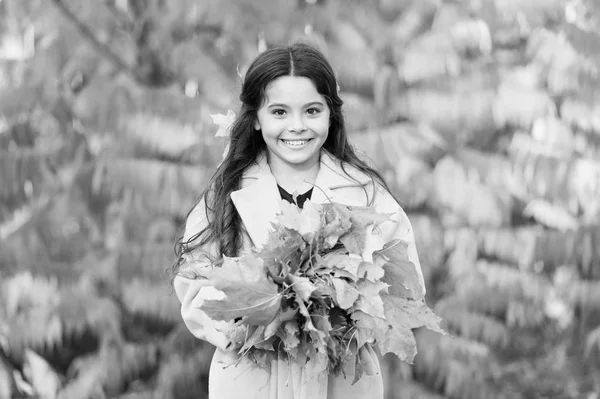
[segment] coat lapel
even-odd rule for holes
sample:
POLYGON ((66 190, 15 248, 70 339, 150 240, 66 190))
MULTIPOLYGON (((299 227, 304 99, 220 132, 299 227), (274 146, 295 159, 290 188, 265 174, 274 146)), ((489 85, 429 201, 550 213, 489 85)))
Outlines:
POLYGON ((242 180, 242 188, 231 193, 231 198, 254 245, 259 247, 265 244, 267 240, 272 221, 280 210, 280 195, 277 187, 277 183, 271 172, 266 160, 266 155, 262 154, 253 165, 244 172, 244 176, 242 180))
POLYGON ((363 173, 350 166, 346 167, 346 170, 342 169, 341 162, 326 150, 322 150, 320 160, 320 167, 319 172, 315 181, 315 188, 311 197, 311 201, 317 203, 338 202, 345 203, 344 198, 340 198, 337 189, 348 187, 359 187, 370 183, 370 178, 363 173))
MULTIPOLYGON (((264 245, 267 241, 272 222, 280 211, 280 204, 281 200, 276 181, 267 162, 266 154, 264 153, 257 158, 256 163, 245 171, 242 181, 242 188, 231 193, 231 198, 254 245, 260 247, 264 245)), ((369 177, 351 167, 343 170, 339 161, 327 151, 322 150, 320 160, 320 168, 315 182, 315 186, 310 200, 315 203, 344 202, 344 198, 337 198, 336 189, 364 185, 370 182, 369 177)))

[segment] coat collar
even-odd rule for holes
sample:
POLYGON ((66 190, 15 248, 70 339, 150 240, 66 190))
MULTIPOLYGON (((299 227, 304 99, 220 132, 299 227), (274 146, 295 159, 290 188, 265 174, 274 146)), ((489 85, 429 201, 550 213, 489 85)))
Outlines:
MULTIPOLYGON (((275 179, 267 162, 266 153, 262 152, 257 158, 255 162, 245 171, 242 180, 242 188, 231 193, 231 198, 242 220, 247 231, 255 246, 261 246, 266 242, 272 222, 280 211, 280 196, 275 179)), ((315 187, 310 200, 315 203, 340 202, 336 197, 335 191, 337 188, 363 186, 371 182, 370 177, 353 167, 348 165, 344 171, 340 160, 325 150, 321 150, 320 167, 315 183, 315 187)))

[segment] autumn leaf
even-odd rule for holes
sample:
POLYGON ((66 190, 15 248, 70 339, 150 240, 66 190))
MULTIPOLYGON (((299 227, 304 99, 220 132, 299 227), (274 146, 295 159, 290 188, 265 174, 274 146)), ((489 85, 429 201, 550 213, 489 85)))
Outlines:
POLYGON ((233 110, 229 109, 226 115, 222 114, 209 114, 215 124, 219 127, 215 137, 229 137, 231 127, 234 121, 235 121, 236 115, 233 110))
POLYGON ((254 344, 254 347, 261 350, 274 351, 274 345, 277 338, 277 337, 273 336, 267 337, 265 332, 265 339, 254 344))
POLYGON ((224 331, 228 339, 232 342, 244 342, 248 333, 248 325, 241 323, 241 321, 238 321, 226 331, 224 331))
POLYGON ((351 316, 359 330, 357 346, 365 343, 376 342, 382 354, 389 353, 393 353, 400 359, 411 364, 417 352, 416 341, 411 329, 401 324, 392 326, 388 320, 378 317, 372 317, 371 315, 358 311, 351 316))
POLYGON ((280 202, 281 213, 278 214, 276 218, 280 226, 296 231, 302 235, 308 242, 312 241, 318 234, 323 224, 321 209, 320 205, 307 200, 304 204, 303 209, 299 209, 296 205, 282 199, 280 202))
POLYGON ((339 278, 332 278, 332 283, 335 288, 336 294, 335 298, 340 308, 346 310, 352 307, 358 298, 359 296, 359 291, 354 287, 350 284, 344 280, 339 278))
POLYGON ((336 267, 333 267, 331 271, 331 275, 340 278, 345 278, 354 282, 356 282, 359 278, 355 275, 351 273, 344 269, 340 269, 336 267))
POLYGON ((268 339, 275 335, 280 327, 287 321, 296 319, 296 316, 298 312, 297 309, 290 308, 286 310, 278 313, 276 317, 266 326, 265 333, 265 338, 268 339))
POLYGON ((388 293, 393 296, 408 298, 418 300, 423 299, 424 295, 423 289, 418 275, 414 263, 409 260, 407 250, 407 244, 400 240, 395 240, 388 243, 380 250, 373 253, 375 263, 381 264, 385 274, 380 280, 390 285, 388 293))
POLYGON ((296 296, 293 298, 297 305, 298 305, 298 309, 300 313, 304 318, 305 322, 303 327, 305 331, 309 332, 312 331, 317 331, 312 322, 312 320, 309 312, 305 304, 299 297, 296 296))
POLYGON ((424 301, 418 301, 387 295, 382 295, 382 299, 384 303, 385 316, 389 321, 392 326, 402 325, 412 329, 421 327, 425 327, 433 331, 446 334, 440 327, 441 318, 433 313, 433 311, 426 305, 424 301))
POLYGON ((431 330, 444 334, 446 333, 438 326, 441 319, 437 316, 421 301, 415 301, 391 296, 387 295, 383 295, 384 306, 386 319, 373 318, 371 321, 372 328, 382 354, 392 352, 402 360, 412 363, 413 359, 416 354, 416 342, 412 330, 421 327, 425 327, 431 330))
POLYGON ((222 267, 204 268, 200 274, 207 279, 210 286, 224 294, 223 298, 206 299, 200 307, 208 316, 215 320, 223 320, 227 321, 239 318, 244 322, 251 325, 266 325, 274 319, 280 308, 281 298, 277 285, 268 279, 263 264, 263 260, 250 253, 239 259, 224 257, 222 267))
POLYGON ((280 285, 290 272, 290 265, 298 265, 301 261, 302 254, 306 247, 306 243, 299 234, 285 235, 280 235, 276 228, 271 232, 267 244, 255 255, 263 259, 265 267, 269 272, 272 277, 276 279, 280 285))
POLYGON ((333 248, 338 241, 340 237, 348 232, 352 226, 350 219, 350 213, 346 207, 335 203, 328 203, 323 205, 323 211, 325 218, 325 223, 321 231, 321 235, 323 238, 323 249, 328 249, 333 248))
POLYGON ((324 278, 317 281, 314 284, 316 288, 312 296, 321 298, 326 297, 334 298, 336 294, 335 289, 331 284, 326 281, 324 281, 325 279, 330 280, 330 276, 325 276, 324 278))
POLYGON ((365 278, 372 282, 376 282, 382 279, 385 273, 383 268, 380 265, 369 262, 361 262, 359 266, 358 272, 357 274, 359 278, 365 278))
POLYGON ((392 214, 382 213, 377 212, 374 207, 366 206, 348 206, 350 212, 350 220, 352 224, 352 229, 359 228, 366 228, 366 226, 373 224, 379 224, 386 221, 389 221, 392 214))
POLYGON ((361 364, 362 362, 364 372, 369 376, 376 375, 381 373, 380 365, 378 360, 377 355, 371 346, 367 344, 362 346, 358 351, 358 355, 361 359, 361 364))
POLYGON ((248 337, 241 349, 240 348, 239 353, 243 353, 252 347, 265 340, 265 334, 266 327, 261 325, 259 326, 253 326, 248 329, 248 337))
POLYGON ((326 254, 321 257, 323 263, 332 269, 336 268, 345 271, 349 273, 353 276, 353 280, 357 280, 359 267, 362 262, 363 261, 361 257, 354 257, 339 251, 331 252, 326 254))
POLYGON ((423 327, 444 334, 446 333, 438 326, 441 319, 432 312, 423 301, 415 301, 382 294, 382 299, 384 303, 385 319, 374 317, 363 312, 355 312, 352 317, 364 337, 374 337, 382 354, 390 352, 411 364, 416 354, 416 343, 412 329, 423 327))
POLYGON ((308 302, 312 294, 316 289, 315 285, 311 283, 309 279, 305 277, 301 277, 291 274, 287 276, 291 284, 290 286, 296 293, 300 298, 306 302, 308 302))
POLYGON ((295 296, 294 299, 297 305, 298 305, 298 309, 301 315, 304 316, 304 320, 303 327, 304 331, 311 335, 315 339, 314 344, 325 345, 325 341, 327 336, 324 332, 317 329, 313 323, 311 315, 303 301, 299 297, 295 296))
POLYGON ((321 307, 317 307, 311 315, 311 319, 316 329, 324 332, 329 333, 333 328, 329 320, 328 309, 321 307))
POLYGON ((412 364, 414 357, 417 353, 416 341, 413 333, 411 329, 404 326, 395 326, 391 327, 388 323, 380 319, 376 319, 374 325, 374 331, 378 346, 382 354, 393 353, 401 360, 412 364))
POLYGON ((365 343, 376 342, 382 354, 393 353, 402 360, 411 364, 417 352, 416 343, 412 329, 424 327, 442 334, 446 334, 439 326, 441 319, 432 312, 423 301, 417 301, 391 296, 385 294, 381 296, 384 306, 385 318, 377 317, 360 310, 354 312, 350 315, 358 329, 357 339, 359 347, 365 343))
POLYGON ((360 255, 364 252, 366 232, 353 229, 349 232, 340 237, 339 241, 341 241, 345 248, 351 253, 360 255))
POLYGON ((384 308, 384 304, 380 295, 380 292, 387 291, 388 285, 381 282, 374 283, 367 280, 362 280, 357 285, 357 289, 360 293, 359 297, 354 306, 354 312, 359 310, 372 316, 385 318, 384 308))
POLYGON ((373 227, 383 222, 391 220, 391 214, 387 214, 377 213, 373 207, 368 207, 352 206, 347 208, 351 211, 350 216, 352 227, 347 233, 340 237, 340 240, 348 251, 355 254, 363 255, 365 249, 368 244, 372 244, 369 246, 377 247, 372 243, 367 242, 369 238, 374 240, 379 236, 376 234, 371 234, 373 227), (373 237, 368 237, 369 235, 373 237))
POLYGON ((295 348, 301 343, 298 337, 300 330, 296 322, 292 321, 289 321, 284 324, 282 341, 284 342, 284 345, 287 350, 295 348))
MULTIPOLYGON (((375 343, 374 323, 375 323, 374 319, 379 319, 359 310, 358 310, 351 313, 350 316, 358 330, 356 335, 357 343, 357 347, 360 347, 366 343, 375 343)), ((388 322, 385 326, 389 326, 388 322)))

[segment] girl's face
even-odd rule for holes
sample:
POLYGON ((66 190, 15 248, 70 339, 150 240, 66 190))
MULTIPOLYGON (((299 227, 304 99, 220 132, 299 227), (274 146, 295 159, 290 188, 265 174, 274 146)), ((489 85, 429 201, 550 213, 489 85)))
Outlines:
POLYGON ((319 162, 320 150, 327 138, 329 129, 330 110, 324 97, 318 93, 315 86, 309 78, 294 76, 283 76, 271 82, 266 88, 263 103, 257 114, 254 129, 260 129, 268 150, 269 162, 277 162, 286 164, 294 169, 305 170, 319 162))

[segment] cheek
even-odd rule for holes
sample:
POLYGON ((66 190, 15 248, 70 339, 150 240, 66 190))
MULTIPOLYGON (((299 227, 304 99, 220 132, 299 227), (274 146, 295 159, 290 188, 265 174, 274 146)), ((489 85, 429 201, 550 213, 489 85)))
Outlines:
POLYGON ((331 125, 329 119, 324 119, 324 120, 315 125, 313 130, 318 131, 319 133, 324 135, 328 133, 330 129, 331 125))

